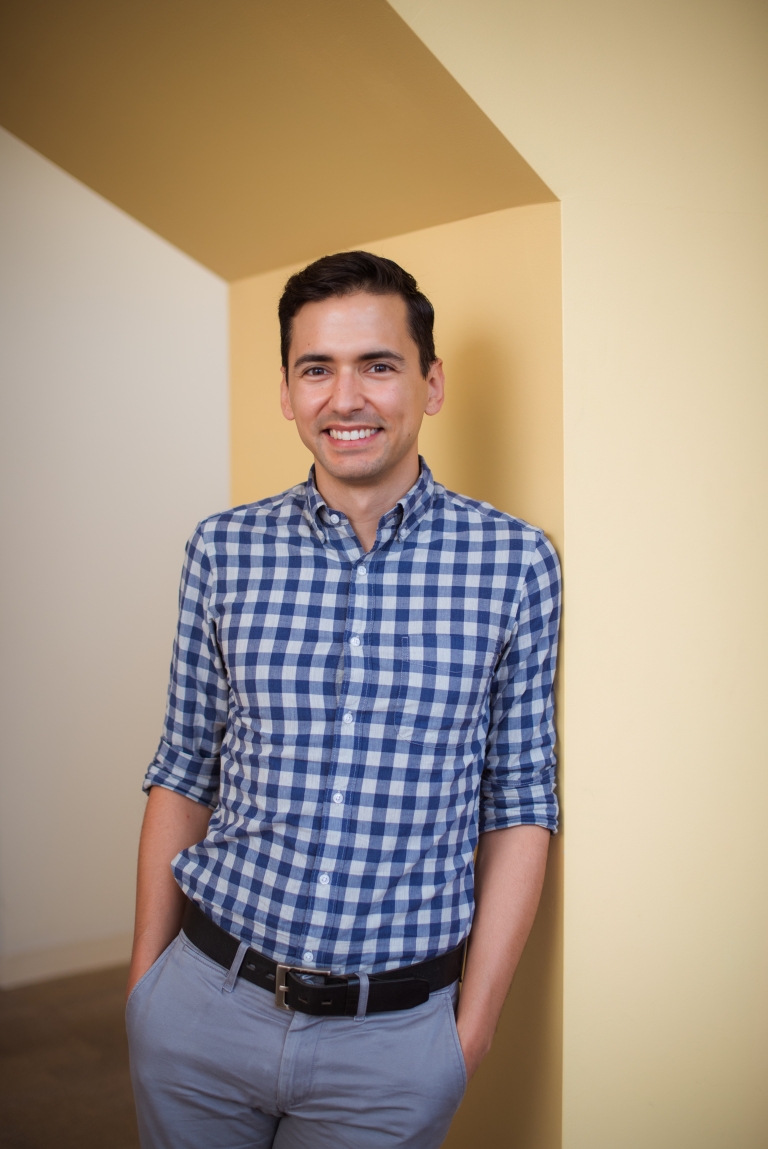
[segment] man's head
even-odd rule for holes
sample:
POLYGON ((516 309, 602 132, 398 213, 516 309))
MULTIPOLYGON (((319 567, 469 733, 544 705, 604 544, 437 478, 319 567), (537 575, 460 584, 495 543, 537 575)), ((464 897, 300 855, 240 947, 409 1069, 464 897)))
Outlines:
POLYGON ((300 436, 320 465, 338 480, 350 482, 375 482, 416 456, 418 432, 424 413, 435 414, 443 402, 442 364, 434 354, 432 305, 419 290, 414 278, 392 261, 364 252, 350 252, 324 257, 288 279, 279 307, 283 367, 282 406, 287 419, 295 419, 300 436))

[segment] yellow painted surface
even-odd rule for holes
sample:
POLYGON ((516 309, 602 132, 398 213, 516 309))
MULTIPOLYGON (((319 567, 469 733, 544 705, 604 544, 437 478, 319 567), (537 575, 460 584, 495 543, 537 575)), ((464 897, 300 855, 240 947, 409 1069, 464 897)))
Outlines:
POLYGON ((555 198, 516 150, 384 0, 183 0, 6 0, 0 7, 0 124, 220 276, 231 280, 356 244, 370 235, 392 235, 510 206, 551 201, 555 198))
POLYGON ((301 265, 296 265, 238 281, 230 286, 231 454, 232 502, 237 505, 266 497, 304 480, 313 458, 300 441, 294 425, 283 418, 279 405, 280 357, 277 305, 287 276, 301 265))
MULTIPOLYGON (((393 0, 394 4, 562 200, 564 352, 564 479, 567 552, 565 686, 569 754, 566 780, 563 1149, 764 1149, 768 1142, 768 993, 765 713, 768 679, 765 571, 768 567, 768 149, 768 7, 748 0, 674 1, 554 0, 393 0)), ((501 1090, 489 1103, 509 1121, 496 1140, 467 1139, 467 1149, 516 1145, 514 1104, 501 1090)))
MULTIPOLYGON (((414 274, 436 308, 436 347, 447 368, 447 400, 440 414, 424 423, 420 448, 440 481, 473 497, 485 499, 544 528, 560 550, 563 539, 560 258, 560 206, 551 204, 506 210, 366 245, 368 249, 398 261, 414 274)), ((492 1055, 476 1075, 446 1143, 446 1149, 513 1143, 516 1149, 553 1149, 560 1144, 561 1018, 561 842, 555 840, 542 907, 503 1016, 492 1055)), ((303 479, 311 461, 292 427, 278 409, 279 355, 276 305, 290 268, 237 282, 231 287, 232 425, 233 500, 237 503, 263 497, 303 479)))

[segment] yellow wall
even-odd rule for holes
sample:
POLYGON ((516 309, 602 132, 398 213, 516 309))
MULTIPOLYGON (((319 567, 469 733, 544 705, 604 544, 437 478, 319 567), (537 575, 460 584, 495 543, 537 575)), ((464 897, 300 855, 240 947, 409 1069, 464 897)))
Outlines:
MULTIPOLYGON (((368 249, 394 259, 413 272, 436 308, 436 344, 447 371, 447 399, 441 415, 425 422, 420 446, 438 478, 452 488, 487 500, 544 528, 560 550, 563 538, 560 259, 559 204, 510 209, 365 245, 368 249)), ((516 1149, 554 1149, 560 1142, 561 1021, 561 840, 555 839, 543 904, 503 1017, 493 1053, 476 1077, 445 1145, 454 1149, 503 1144, 513 1135, 516 1149)), ((303 479, 311 460, 278 408, 279 356, 276 304, 289 268, 240 281, 231 286, 232 422, 233 499, 237 503, 265 496, 303 479)))
MULTIPOLYGON (((768 218, 768 6, 748 0, 631 0, 393 0, 394 5, 562 200, 567 647, 563 664, 568 734, 566 789, 563 1144, 566 1149, 763 1149, 768 1143, 768 1011, 766 997, 766 789, 765 714, 768 680, 765 573, 768 566, 768 218)), ((515 1145, 512 1133, 494 1144, 515 1145)))

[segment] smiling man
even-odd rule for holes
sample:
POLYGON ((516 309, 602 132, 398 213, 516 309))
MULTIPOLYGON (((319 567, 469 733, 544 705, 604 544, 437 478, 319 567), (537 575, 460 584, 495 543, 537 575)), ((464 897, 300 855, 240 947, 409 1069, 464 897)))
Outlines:
POLYGON ((439 486, 417 451, 422 416, 439 413, 444 397, 443 368, 433 349, 433 307, 398 264, 361 251, 320 259, 289 279, 279 306, 283 365, 281 405, 315 459, 307 482, 275 497, 214 516, 200 524, 188 545, 164 734, 145 781, 149 796, 140 849, 136 932, 127 1010, 132 1071, 143 1149, 370 1149, 439 1147, 472 1074, 490 1047, 500 1011, 537 909, 550 834, 555 829, 553 691, 560 600, 558 560, 541 530, 439 486))

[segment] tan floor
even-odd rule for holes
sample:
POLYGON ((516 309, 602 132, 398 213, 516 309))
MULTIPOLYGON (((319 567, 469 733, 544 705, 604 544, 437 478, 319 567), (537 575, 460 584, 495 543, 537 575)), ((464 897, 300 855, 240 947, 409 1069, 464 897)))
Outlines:
POLYGON ((0 992, 0 1146, 4 1149, 139 1149, 128 1069, 128 1059, 123 1016, 126 969, 121 967, 0 992))

